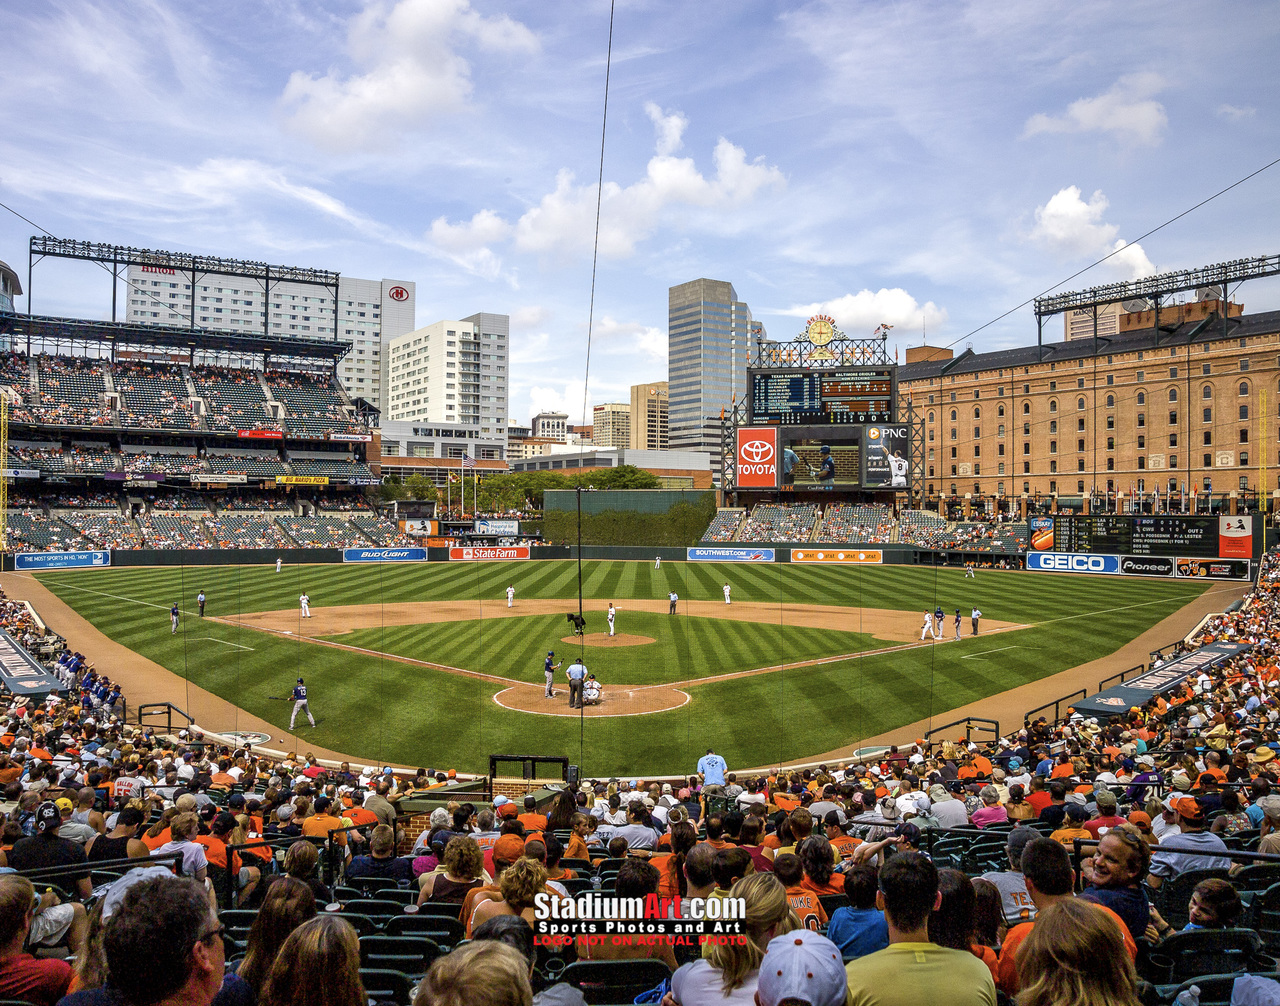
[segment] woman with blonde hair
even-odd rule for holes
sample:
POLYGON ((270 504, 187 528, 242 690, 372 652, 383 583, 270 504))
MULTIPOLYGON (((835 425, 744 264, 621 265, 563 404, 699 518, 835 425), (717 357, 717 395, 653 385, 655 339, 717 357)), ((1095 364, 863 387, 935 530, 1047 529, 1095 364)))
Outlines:
POLYGON ((759 968, 769 942, 772 938, 803 928, 800 918, 791 907, 783 884, 772 873, 756 873, 739 880, 730 891, 730 898, 743 898, 745 915, 742 925, 747 939, 740 943, 713 944, 704 959, 682 966, 673 974, 670 998, 679 1006, 750 1006, 754 1004, 759 968))
POLYGON ((414 1001, 414 1006, 531 1006, 533 998, 529 977, 530 962, 514 947, 491 938, 477 941, 436 960, 420 983, 414 1001))
POLYGON ((466 836, 455 836, 448 841, 443 854, 443 870, 423 875, 420 879, 420 890, 417 902, 420 906, 430 902, 462 905, 468 891, 483 884, 484 870, 484 856, 475 840, 466 836))
POLYGON ((300 925, 285 939, 266 977, 258 1002, 260 1006, 365 1006, 368 1000, 359 975, 360 957, 358 937, 350 923, 333 915, 319 915, 300 925))
POLYGON ((533 907, 536 894, 546 891, 547 874, 545 868, 535 860, 522 856, 503 872, 498 881, 501 898, 481 902, 473 913, 471 923, 472 929, 490 918, 500 915, 520 915, 532 924, 534 918, 533 907))
POLYGON ((1039 915, 1017 955, 1017 969, 1021 991, 1017 998, 1018 1006, 1139 1006, 1134 965, 1124 946, 1120 925, 1110 913, 1099 911, 1088 903, 1068 898, 1052 905, 1039 915))

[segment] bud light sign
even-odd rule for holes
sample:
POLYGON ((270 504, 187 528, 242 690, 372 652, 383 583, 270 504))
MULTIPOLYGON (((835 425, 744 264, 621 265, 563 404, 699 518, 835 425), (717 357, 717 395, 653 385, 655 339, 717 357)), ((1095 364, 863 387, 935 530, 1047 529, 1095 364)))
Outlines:
POLYGON ((1118 575, 1121 571, 1120 557, 1115 555, 1106 555, 1048 552, 1028 552, 1026 560, 1028 570, 1097 574, 1118 575))

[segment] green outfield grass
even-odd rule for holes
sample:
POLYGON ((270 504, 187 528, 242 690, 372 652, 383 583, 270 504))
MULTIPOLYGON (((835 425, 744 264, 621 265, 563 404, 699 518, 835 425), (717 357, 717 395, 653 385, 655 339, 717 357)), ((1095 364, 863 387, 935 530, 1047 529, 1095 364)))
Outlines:
MULTIPOLYGON (((585 647, 585 661, 590 670, 608 684, 649 685, 751 669, 784 660, 796 662, 894 645, 866 634, 717 619, 619 611, 617 631, 650 637, 654 643, 622 647, 585 647)), ((560 614, 367 629, 325 637, 344 644, 480 671, 523 682, 543 682, 543 660, 549 648, 557 651, 559 659, 571 659, 580 652, 578 646, 562 641, 571 628, 560 614)), ((587 632, 607 632, 604 614, 594 611, 588 614, 587 632)))
MULTIPOLYGON (((653 636, 654 645, 587 652, 606 683, 654 683, 867 649, 879 643, 865 635, 625 611, 625 599, 662 598, 673 588, 685 599, 721 600, 721 584, 731 582, 734 600, 831 604, 915 611, 980 607, 987 618, 1033 624, 1032 628, 940 646, 864 656, 689 688, 690 703, 667 713, 589 720, 537 716, 501 709, 491 698, 502 686, 381 658, 377 653, 395 653, 526 681, 540 681, 540 655, 569 633, 562 615, 367 629, 336 638, 377 652, 366 655, 195 618, 195 595, 203 588, 211 616, 295 608, 304 589, 317 607, 399 601, 501 599, 507 583, 515 584, 518 598, 577 598, 577 564, 555 562, 287 567, 278 575, 272 566, 111 569, 39 574, 39 579, 108 636, 281 728, 287 728, 290 705, 268 697, 287 694, 295 676, 305 674, 318 727, 299 731, 302 745, 311 742, 361 758, 485 771, 489 753, 565 754, 591 774, 687 772, 710 745, 737 767, 800 759, 983 698, 1112 652, 1205 590, 1204 583, 983 571, 967 582, 959 570, 901 566, 867 567, 675 563, 583 562, 584 596, 624 603, 618 630, 653 636), (171 636, 167 611, 175 600, 187 612, 180 634, 171 636)), ((597 615, 587 628, 599 632, 604 621, 597 615)))

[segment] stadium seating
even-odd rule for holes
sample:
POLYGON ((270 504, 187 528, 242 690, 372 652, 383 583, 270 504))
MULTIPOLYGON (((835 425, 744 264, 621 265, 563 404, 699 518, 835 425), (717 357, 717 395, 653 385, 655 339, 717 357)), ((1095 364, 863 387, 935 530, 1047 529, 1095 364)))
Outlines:
POLYGON ((936 514, 928 511, 915 511, 907 510, 900 515, 900 542, 928 548, 944 548, 949 540, 948 523, 936 514))
POLYGON ((708 543, 718 543, 732 541, 737 533, 746 512, 743 508, 719 508, 716 513, 711 523, 702 537, 702 541, 708 543))
POLYGON ((757 504, 737 538, 741 541, 776 542, 804 542, 810 540, 818 515, 818 509, 812 505, 785 506, 774 504, 757 504))
POLYGON ((287 475, 288 471, 283 462, 275 455, 263 455, 250 457, 210 454, 207 458, 210 471, 214 473, 244 475, 250 478, 267 478, 279 475, 287 475))
POLYGON ((371 512, 373 508, 364 496, 355 492, 347 493, 325 493, 317 494, 313 500, 316 507, 323 511, 354 512, 371 512))
POLYGON ((62 473, 67 470, 66 459, 60 444, 37 447, 19 447, 11 444, 9 449, 11 462, 14 467, 35 469, 49 473, 62 473))
POLYGON ((272 519, 261 515, 223 513, 208 520, 209 534, 220 548, 266 548, 291 547, 293 543, 272 519))
POLYGON ((827 507, 814 540, 822 542, 851 543, 887 543, 893 540, 896 525, 891 508, 883 506, 832 504, 827 507))
POLYGON ((67 471, 78 473, 99 473, 110 472, 118 470, 119 456, 109 450, 78 447, 72 447, 69 453, 65 455, 68 461, 67 471))
POLYGON ((139 452, 122 454, 123 468, 128 472, 158 472, 168 474, 188 474, 203 471, 204 466, 200 459, 194 455, 139 452))
POLYGON ((32 397, 30 383, 30 365, 26 356, 12 353, 2 353, 0 357, 0 385, 13 388, 24 404, 13 406, 11 410, 11 421, 20 422, 34 422, 34 418, 27 406, 32 397))
POLYGON ((280 425, 269 417, 266 406, 267 399, 256 371, 227 369, 204 366, 198 366, 191 369, 192 380, 207 406, 206 421, 212 431, 280 430, 280 425))
POLYGON ((184 512, 160 512, 154 511, 141 521, 142 533, 147 548, 181 548, 202 549, 211 547, 207 529, 200 515, 184 512))
POLYGON ((112 424, 112 417, 104 402, 106 387, 104 373, 105 361, 86 358, 39 356, 35 360, 38 373, 40 392, 29 408, 35 419, 42 423, 64 426, 104 426, 112 424))
POLYGON ((141 537, 134 522, 118 513, 102 512, 81 513, 72 512, 62 517, 66 522, 81 532, 84 537, 93 542, 95 548, 116 548, 127 549, 141 547, 141 537))
POLYGON ((120 414, 123 422, 127 427, 138 428, 192 430, 201 428, 199 420, 191 408, 188 389, 179 368, 156 364, 132 363, 118 363, 113 370, 113 378, 116 389, 120 394, 120 414))
POLYGON ((318 516, 305 518, 291 517, 281 517, 276 520, 294 541, 304 547, 352 547, 370 544, 368 540, 355 528, 344 519, 337 517, 318 516))
POLYGON ((346 459, 338 459, 290 458, 289 467, 295 475, 326 476, 335 482, 345 482, 351 479, 367 480, 372 478, 372 473, 368 466, 362 462, 357 463, 346 459))
POLYGON ((75 528, 54 517, 47 517, 37 512, 8 510, 6 519, 9 538, 9 548, 16 551, 54 551, 73 550, 96 547, 75 528))
POLYGON ((395 523, 379 515, 369 515, 361 514, 353 518, 353 523, 373 542, 378 545, 394 547, 406 547, 418 544, 414 538, 399 531, 395 523))
POLYGON ((353 434, 364 432, 352 419, 346 409, 344 396, 328 379, 319 376, 284 372, 268 372, 266 379, 273 398, 286 405, 285 428, 289 436, 322 439, 331 432, 353 434))

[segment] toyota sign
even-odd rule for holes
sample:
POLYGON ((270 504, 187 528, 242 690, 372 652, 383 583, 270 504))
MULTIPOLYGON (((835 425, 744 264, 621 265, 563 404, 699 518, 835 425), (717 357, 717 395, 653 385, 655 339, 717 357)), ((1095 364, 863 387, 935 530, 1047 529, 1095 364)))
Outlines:
POLYGON ((737 486, 751 488, 776 488, 778 484, 778 431, 776 427, 748 428, 737 429, 737 486))

